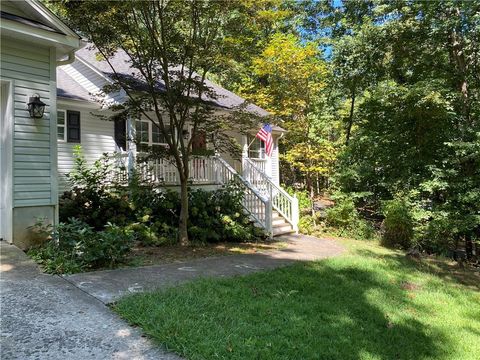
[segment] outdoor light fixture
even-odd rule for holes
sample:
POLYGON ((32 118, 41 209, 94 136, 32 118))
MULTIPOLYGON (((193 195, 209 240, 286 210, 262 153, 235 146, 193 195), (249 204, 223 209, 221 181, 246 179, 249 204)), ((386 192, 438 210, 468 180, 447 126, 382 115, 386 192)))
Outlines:
POLYGON ((46 104, 44 103, 40 100, 40 96, 37 94, 33 95, 35 96, 29 98, 28 109, 31 118, 36 118, 38 119, 43 117, 44 112, 46 104))

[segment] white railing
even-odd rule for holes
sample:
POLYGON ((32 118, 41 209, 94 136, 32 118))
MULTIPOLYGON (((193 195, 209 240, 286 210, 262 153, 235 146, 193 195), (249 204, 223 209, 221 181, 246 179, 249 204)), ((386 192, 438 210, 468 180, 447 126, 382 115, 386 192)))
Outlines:
POLYGON ((249 182, 263 195, 272 200, 272 207, 276 210, 290 223, 295 231, 298 231, 299 209, 298 199, 294 196, 290 196, 286 191, 274 183, 271 178, 258 168, 252 160, 244 157, 243 166, 243 177, 249 182))
POLYGON ((242 204, 244 208, 258 224, 264 228, 269 236, 273 236, 272 225, 272 203, 270 199, 264 196, 259 192, 247 181, 234 170, 225 160, 220 157, 215 157, 217 168, 217 181, 221 184, 227 184, 232 181, 236 181, 242 187, 243 199, 242 204))
POLYGON ((267 173, 266 169, 266 165, 267 161, 266 159, 261 159, 249 158, 247 157, 250 161, 252 163, 260 170, 264 173, 267 173))
MULTIPOLYGON (((160 183, 167 185, 180 185, 180 177, 173 159, 167 158, 162 158, 160 159, 153 159, 146 161, 137 161, 135 167, 142 181, 146 181, 160 183)), ((214 157, 192 157, 188 163, 189 169, 189 181, 193 184, 215 184, 217 180, 216 176, 215 163, 216 161, 214 157)))
MULTIPOLYGON (((277 185, 250 159, 244 157, 243 166, 243 176, 239 175, 225 160, 217 156, 210 157, 192 157, 189 162, 190 183, 199 185, 206 184, 224 185, 235 180, 242 186, 243 198, 243 206, 253 219, 271 235, 272 231, 272 209, 274 209, 292 225, 294 231, 298 231, 299 212, 298 199, 289 195, 286 191, 277 185)), ((135 167, 141 181, 155 182, 167 185, 180 185, 180 178, 176 167, 172 159, 154 159, 147 161, 137 161, 135 167)), ((118 175, 124 180, 128 180, 128 154, 121 153, 113 156, 119 168, 126 169, 118 175)))

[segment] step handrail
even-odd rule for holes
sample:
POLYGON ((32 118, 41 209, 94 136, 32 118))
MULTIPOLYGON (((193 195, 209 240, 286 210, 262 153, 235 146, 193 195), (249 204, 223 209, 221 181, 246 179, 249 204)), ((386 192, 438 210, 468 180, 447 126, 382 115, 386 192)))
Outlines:
MULTIPOLYGON (((285 219, 285 220, 291 224, 294 230, 298 232, 299 208, 298 199, 294 196, 289 195, 285 190, 273 182, 269 176, 260 169, 248 158, 244 158, 244 165, 247 164, 247 168, 243 170, 254 172, 256 176, 260 177, 262 182, 266 185, 266 196, 271 198, 272 202, 272 207, 282 215, 285 219)), ((247 173, 247 179, 249 177, 247 173)))
POLYGON ((221 171, 217 171, 217 178, 219 183, 223 185, 232 179, 238 180, 243 185, 244 197, 242 204, 244 208, 259 225, 264 228, 269 236, 273 236, 272 217, 272 200, 266 197, 253 186, 245 179, 227 162, 222 158, 218 156, 215 156, 216 161, 220 166, 220 168, 228 172, 230 176, 223 176, 221 171))

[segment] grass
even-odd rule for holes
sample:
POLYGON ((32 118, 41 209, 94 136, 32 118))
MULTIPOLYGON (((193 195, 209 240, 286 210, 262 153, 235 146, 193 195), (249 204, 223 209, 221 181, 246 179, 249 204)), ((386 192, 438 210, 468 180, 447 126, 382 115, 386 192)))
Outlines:
POLYGON ((205 279, 164 291, 135 295, 124 299, 115 306, 115 310, 132 324, 140 326, 147 335, 166 348, 190 359, 463 359, 477 359, 480 352, 480 280, 478 272, 459 270, 453 264, 432 258, 416 261, 408 259, 400 252, 388 250, 371 243, 349 240, 345 242, 349 252, 341 257, 316 262, 302 263, 272 271, 228 279, 205 279))

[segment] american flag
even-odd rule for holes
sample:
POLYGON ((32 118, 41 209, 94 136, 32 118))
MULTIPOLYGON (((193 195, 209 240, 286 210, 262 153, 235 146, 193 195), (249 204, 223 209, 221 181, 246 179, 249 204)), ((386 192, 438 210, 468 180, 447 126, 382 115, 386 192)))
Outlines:
POLYGON ((272 128, 270 124, 264 124, 264 125, 259 131, 256 135, 256 137, 263 141, 265 144, 265 149, 267 156, 271 156, 273 149, 273 147, 272 128))

